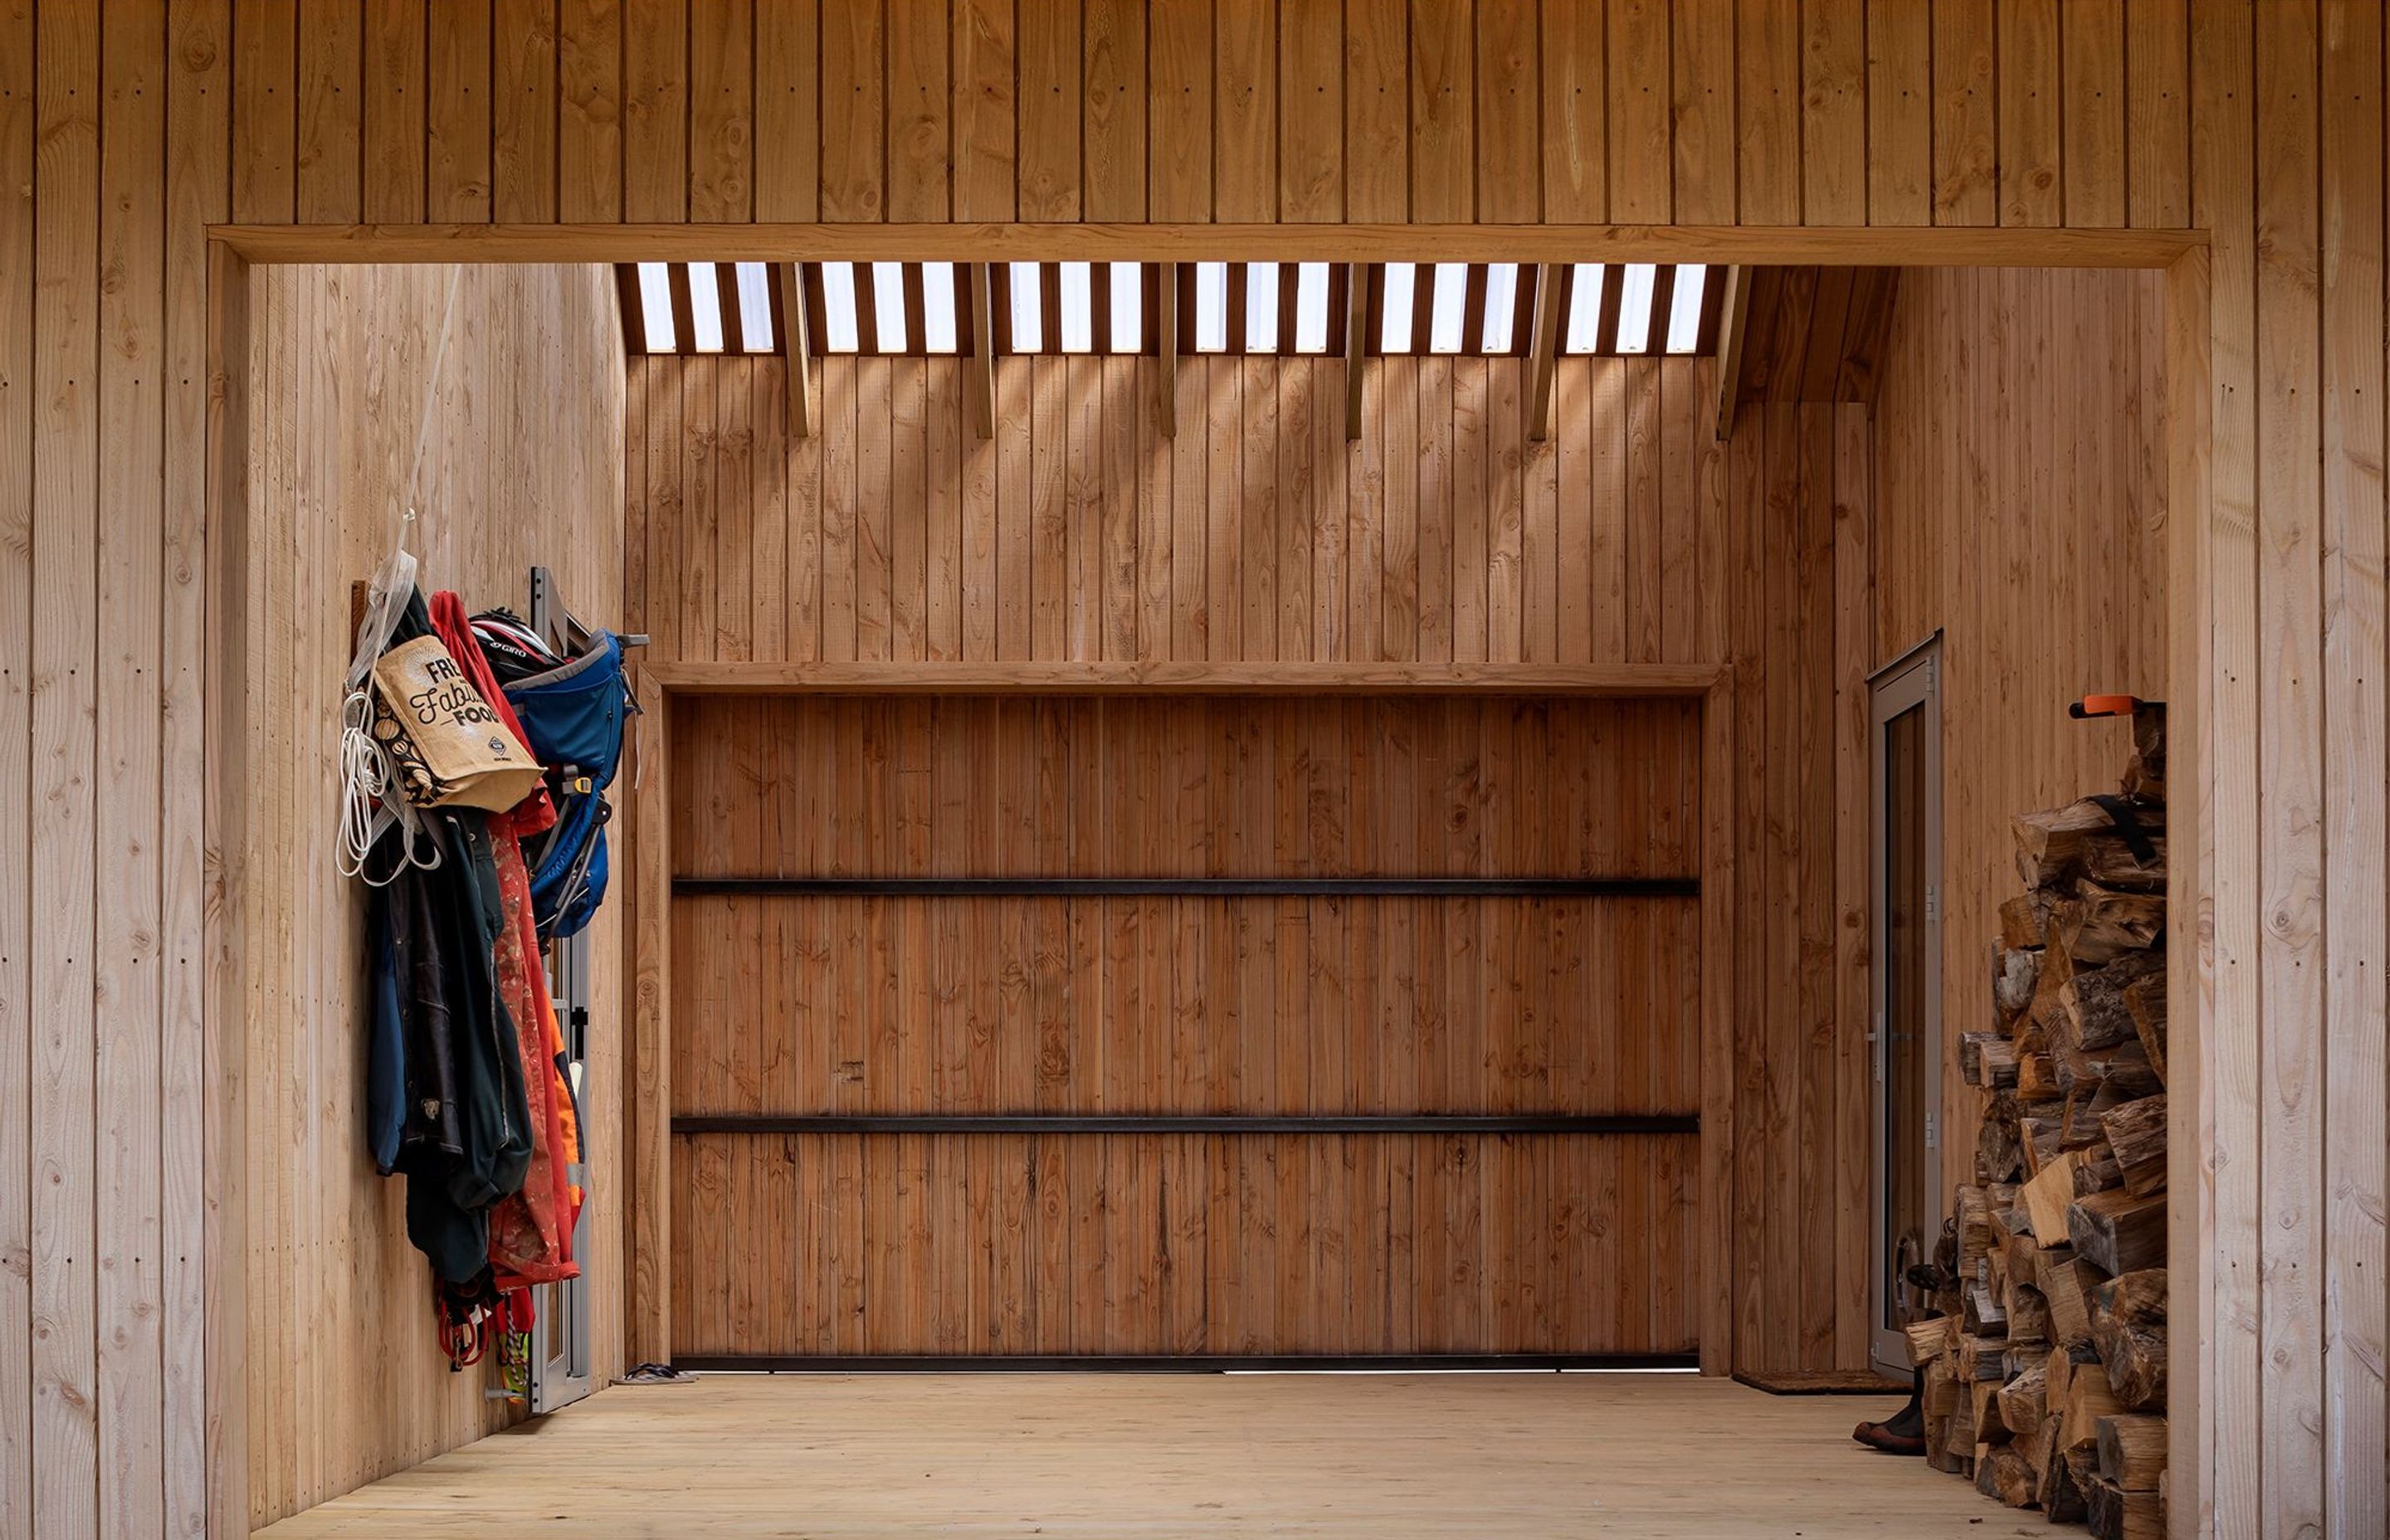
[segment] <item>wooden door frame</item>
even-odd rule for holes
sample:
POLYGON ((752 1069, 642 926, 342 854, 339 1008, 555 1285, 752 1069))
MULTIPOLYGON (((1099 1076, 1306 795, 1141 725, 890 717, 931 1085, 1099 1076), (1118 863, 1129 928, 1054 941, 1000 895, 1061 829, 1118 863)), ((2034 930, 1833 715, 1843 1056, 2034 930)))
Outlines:
MULTIPOLYGON (((598 263, 689 260, 1221 260, 1666 262, 1896 266, 2127 267, 2165 273, 2168 425, 2168 662, 2171 777, 2191 790, 2170 833, 2169 930, 2201 942, 2171 950, 2168 989, 2177 1005, 2170 1050, 2171 1467, 2210 1481, 2216 1454, 2204 1342, 2211 1324, 2217 1214, 2204 1167, 2216 1126, 2216 1090, 2205 1068, 2215 1026, 2213 960, 2205 937, 2215 885, 2214 685, 2213 336, 2207 235, 2204 231, 1840 226, 1245 225, 211 225, 206 529, 205 929, 203 1160, 211 1206, 205 1234, 207 1455, 212 1530, 246 1530, 245 938, 239 913, 245 858, 250 269, 253 263, 598 263)), ((1703 1367, 1714 1374, 1731 1363, 1731 994, 1707 967, 1703 988, 1703 1367)), ((636 1357, 666 1357, 670 1303, 668 1209, 632 1195, 626 1218, 631 1291, 625 1324, 636 1357)), ((643 896, 660 871, 669 889, 667 841, 640 841, 635 857, 633 1033, 661 1029, 669 1002, 668 962, 646 944, 667 922, 643 896)), ((1704 769, 1703 924, 1704 953, 1731 955, 1732 792, 1704 769)), ((1704 766, 1727 764, 1732 752, 1731 687, 1722 672, 1702 689, 1704 766)), ((649 1035, 625 1068, 631 1099, 669 1093, 668 1067, 653 1058, 666 1039, 649 1035)), ((668 1136, 643 1118, 625 1130, 636 1173, 668 1169, 668 1136)), ((662 823, 667 772, 635 779, 634 819, 662 823)), ((674 687, 655 683, 641 738, 668 730, 674 687)), ((2178 1532, 2188 1534, 2201 1505, 2176 1504, 2178 1532)))

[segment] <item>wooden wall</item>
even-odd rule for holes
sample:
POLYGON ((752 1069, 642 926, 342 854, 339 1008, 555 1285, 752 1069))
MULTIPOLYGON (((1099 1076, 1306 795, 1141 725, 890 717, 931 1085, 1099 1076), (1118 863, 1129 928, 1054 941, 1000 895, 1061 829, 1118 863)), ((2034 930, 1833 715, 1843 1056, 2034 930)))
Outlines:
MULTIPOLYGON (((1885 354, 1874 432, 1873 658, 1886 661, 1938 629, 1943 633, 1943 1014, 1946 1043, 1983 1027, 1988 1002, 1986 959, 1999 901, 2018 891, 2010 821, 2014 815, 2114 788, 2131 744, 2126 724, 2069 720, 2065 703, 2097 690, 2165 699, 2167 691, 2163 282, 2152 274, 2075 272, 1916 271, 1908 272, 1885 354)), ((1970 1177, 1979 1097, 1958 1081, 1955 1051, 1948 1056, 1942 1188, 1970 1177)))
MULTIPOLYGON (((678 1114, 1700 1114, 1702 904, 1694 896, 898 896, 682 892, 674 905, 672 1110, 678 1114)), ((675 1135, 673 1354, 1687 1352, 1709 1275, 1694 1247, 1698 1140, 1691 1133, 1124 1136, 1041 1134, 675 1135)), ((1700 703, 1682 699, 805 699, 696 697, 675 704, 673 864, 681 877, 1696 877, 1702 870, 1700 703)))
POLYGON ((953 359, 833 357, 815 365, 824 426, 812 440, 790 437, 779 359, 649 357, 632 360, 632 481, 647 490, 631 512, 630 603, 646 615, 659 658, 783 661, 1078 660, 1715 661, 1725 616, 1720 594, 1723 456, 1715 441, 1715 366, 1710 360, 1565 360, 1557 374, 1554 437, 1538 445, 1524 437, 1524 365, 1518 359, 1408 358, 1374 363, 1365 373, 1362 439, 1343 438, 1342 361, 1193 358, 1178 364, 1176 436, 1159 431, 1159 359, 1022 358, 996 370, 996 438, 980 442, 964 422, 962 366, 953 359))
POLYGON ((867 660, 1139 658, 1733 662, 1739 778, 1755 815, 1739 824, 1736 962, 1736 1365, 1764 1370, 1865 1363, 1864 997, 1846 983, 1864 956, 1837 950, 1834 649, 1864 644, 1864 610, 1838 611, 1837 572, 1865 580, 1866 408, 1773 400, 1744 406, 1730 449, 1715 436, 1716 366, 1711 360, 1562 360, 1550 441, 1523 438, 1522 360, 1390 358, 1366 366, 1361 440, 1342 437, 1343 363, 1190 358, 1179 362, 1177 435, 1158 432, 1157 360, 1007 359, 997 371, 996 438, 973 438, 960 410, 963 366, 953 360, 833 358, 816 365, 825 431, 809 441, 789 435, 780 361, 656 356, 632 361, 631 602, 665 658, 867 660))
MULTIPOLYGON (((364 1141, 366 1009, 363 889, 334 870, 340 701, 349 652, 350 582, 369 574, 390 548, 427 405, 416 551, 425 591, 454 587, 470 607, 526 604, 528 566, 550 564, 577 611, 597 624, 620 618, 620 462, 610 447, 623 432, 621 344, 611 274, 603 268, 299 268, 262 269, 252 300, 251 667, 246 720, 251 770, 247 1080, 249 1503, 263 1524, 482 1435, 508 1419, 503 1405, 484 1401, 485 1373, 451 1374, 432 1330, 428 1266, 405 1237, 403 1179, 375 1174, 364 1141), (452 278, 456 303, 443 365, 433 372, 452 278)), ((619 1367, 621 1295, 619 905, 596 921, 586 1110, 591 1168, 592 1341, 601 1377, 619 1367)))
POLYGON ((2179 1183, 2178 1309, 2217 1328, 2177 1332, 2178 1522, 2232 1534, 2378 1531, 2384 1512, 2384 1056, 2383 779, 2347 771, 2384 758, 2382 12, 2365 0, 1822 0, 1791 3, 1378 0, 1233 13, 1176 0, 960 0, 880 8, 715 0, 492 0, 489 27, 438 25, 422 0, 361 9, 211 0, 19 0, 0 17, 0 1520, 15 1531, 148 1533, 160 1505, 185 1532, 212 1505, 227 1534, 246 1515, 238 1417, 206 1418, 238 1393, 238 1269, 215 1264, 238 1213, 201 1108, 232 996, 207 974, 211 882, 238 853, 212 847, 195 764, 236 702, 203 687, 209 560, 235 533, 209 518, 210 379, 208 223, 757 219, 1498 219, 1885 226, 2198 227, 2210 237, 2168 347, 2198 443, 2168 538, 2191 584, 2174 596, 2178 773, 2208 789, 2196 851, 2178 845, 2178 888, 2208 943, 2182 977, 2233 1031, 2178 1046, 2173 1072, 2214 1094, 2184 1097, 2178 1148, 2205 1149, 2212 1183, 2179 1183), (96 1096, 99 987, 131 1021, 158 1021, 160 1107, 96 1096), (118 1287, 148 1230, 100 1150, 158 1160, 164 1274, 149 1299, 118 1287), (154 1382, 163 1404, 158 1437, 142 1432, 154 1382))

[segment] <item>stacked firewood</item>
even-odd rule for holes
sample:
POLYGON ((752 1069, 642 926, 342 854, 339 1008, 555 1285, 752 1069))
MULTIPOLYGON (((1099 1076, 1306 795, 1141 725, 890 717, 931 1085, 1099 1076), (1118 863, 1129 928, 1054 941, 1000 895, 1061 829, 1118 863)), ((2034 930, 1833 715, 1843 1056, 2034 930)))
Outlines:
POLYGON ((2015 819, 2018 866, 2028 890, 2004 903, 1991 955, 1991 1029, 1961 1036, 1961 1072, 1984 1094, 1975 1178, 1956 1189, 1956 1244, 1937 1300, 1944 1315, 1910 1328, 1913 1361, 1923 1367, 1928 1457, 1936 1469, 1972 1475, 1981 1491, 2011 1507, 2039 1507, 2052 1521, 2086 1521, 2098 1536, 2161 1536, 2166 1454, 2166 1173, 2164 708, 2144 703, 2133 717, 2135 749, 2118 793, 2015 819))

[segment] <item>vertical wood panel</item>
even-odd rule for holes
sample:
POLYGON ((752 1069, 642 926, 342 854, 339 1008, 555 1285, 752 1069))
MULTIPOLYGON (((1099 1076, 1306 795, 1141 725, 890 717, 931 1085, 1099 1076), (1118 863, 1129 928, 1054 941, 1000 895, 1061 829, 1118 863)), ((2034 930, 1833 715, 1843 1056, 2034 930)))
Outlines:
POLYGON ((1279 219, 1278 0, 1220 0, 1214 7, 1214 151, 1213 156, 1215 217, 1224 222, 1267 223, 1279 219))
POLYGON ((1282 6, 1278 16, 1280 136, 1278 200, 1280 218, 1290 222, 1331 221, 1344 218, 1345 143, 1345 43, 1343 16, 1336 6, 1282 6))
POLYGON ((676 222, 687 217, 688 156, 687 0, 623 0, 623 218, 635 223, 676 222))
POLYGON ((502 221, 542 222, 558 218, 559 171, 558 142, 559 54, 557 32, 559 0, 495 0, 493 18, 492 139, 494 216, 502 221))
POLYGON ((2060 223, 2062 193, 2061 172, 2062 96, 2058 0, 1997 0, 1999 223, 2005 225, 2053 225, 2060 223))
POLYGON ((299 69, 296 131, 297 218, 302 222, 351 223, 363 218, 362 117, 362 9, 351 6, 326 6, 306 13, 299 32, 299 69))
POLYGON ((491 0, 424 0, 428 51, 426 105, 426 218, 440 222, 478 223, 491 219, 491 0))
POLYGON ((1074 4, 1022 5, 1015 19, 1019 83, 1018 217, 1026 221, 1074 221, 1082 218, 1081 103, 1082 49, 1080 8, 1074 4))
POLYGON ((1409 207, 1408 179, 1407 13, 1405 0, 1347 0, 1345 10, 1344 84, 1347 219, 1402 221, 1409 207))
POLYGON ((2130 218, 2133 225, 2180 227, 2191 218, 2191 170, 2188 23, 2186 0, 2128 0, 2124 26, 2127 63, 2127 170, 2130 218))
POLYGON ((176 661, 167 677, 165 752, 175 764, 203 764, 202 775, 172 779, 161 817, 165 829, 166 939, 175 959, 164 1054, 164 1244, 169 1251, 164 1407, 168 1521, 185 1534, 245 1522, 248 1432, 242 1417, 215 1414, 246 1411, 246 1382, 232 1388, 245 1361, 242 1311, 232 1306, 238 1270, 227 1264, 245 1243, 246 1174, 232 1171, 246 1145, 238 1091, 243 1071, 231 1019, 243 994, 235 966, 241 954, 238 905, 210 905, 214 884, 242 886, 241 854, 242 825, 225 814, 238 804, 247 777, 241 752, 210 753, 205 698, 242 674, 246 630, 217 606, 246 529, 225 438, 238 439, 244 392, 237 372, 217 391, 213 359, 246 355, 246 287, 221 281, 239 264, 208 250, 203 226, 229 213, 229 4, 214 0, 172 11, 167 185, 170 395, 166 425, 169 486, 202 494, 168 496, 166 640, 176 661))
POLYGON ((695 221, 740 222, 753 217, 755 15, 751 0, 705 0, 689 14, 688 218, 695 221))
POLYGON ((953 10, 954 214, 959 220, 1008 220, 1017 217, 1015 191, 1016 83, 1014 51, 1014 6, 1010 0, 957 0, 953 10))
POLYGON ((1670 153, 1672 94, 1669 88, 1670 13, 1663 0, 1627 0, 1609 8, 1610 103, 1608 139, 1612 219, 1624 223, 1665 223, 1672 206, 1670 153))
POLYGON ((1802 171, 1800 156, 1801 10, 1799 0, 1745 0, 1737 9, 1737 119, 1739 218, 1746 224, 1796 224, 1801 221, 1802 171))
POLYGON ((2000 205, 1998 124, 1998 100, 1995 77, 1995 0, 1936 0, 1932 8, 1933 203, 1935 224, 1968 225, 2000 223, 2000 205))
POLYGON ((1095 220, 1139 222, 1147 217, 1147 51, 1144 7, 1125 0, 1087 0, 1083 15, 1083 136, 1086 150, 1086 216, 1095 220))
MULTIPOLYGON (((2071 225, 2118 227, 2127 222, 2127 58, 2128 43, 2124 0, 2068 0, 2062 14, 2062 131, 2064 141, 2064 222, 2071 225)), ((2165 45, 2162 31, 2144 40, 2154 48, 2165 45)), ((2163 138, 2152 145, 2152 151, 2163 154, 2163 138)))
POLYGON ((891 220, 933 222, 953 217, 953 94, 949 83, 951 16, 947 0, 888 0, 888 208, 891 220))
POLYGON ((1804 181, 1804 221, 1832 225, 1869 224, 1867 7, 1864 0, 1806 0, 1802 14, 1802 124, 1801 159, 1804 181))
POLYGON ((285 224, 295 217, 297 135, 297 11, 287 0, 241 0, 235 12, 238 63, 233 122, 233 199, 236 218, 285 224))
POLYGON ((874 222, 886 217, 886 30, 883 0, 864 0, 861 4, 823 6, 820 14, 820 217, 832 222, 874 222))
POLYGON ((1485 0, 1476 7, 1474 77, 1476 81, 1476 219, 1489 223, 1534 223, 1541 218, 1540 83, 1536 0, 1485 0))
POLYGON ((1671 26, 1672 110, 1675 220, 1687 224, 1730 223, 1736 207, 1736 72, 1734 68, 1735 31, 1732 8, 1694 0, 1675 0, 1671 26))
MULTIPOLYGON (((98 481, 98 199, 87 196, 44 200, 33 234, 33 300, 40 321, 31 361, 33 417, 30 709, 33 803, 63 815, 33 820, 28 866, 31 912, 43 918, 30 947, 32 997, 47 1002, 32 1024, 31 1114, 32 1426, 35 1459, 31 1520, 34 1534, 98 1531, 95 1287, 95 835, 98 481)), ((76 3, 40 5, 35 105, 41 172, 61 188, 99 186, 101 43, 96 14, 76 3)), ((289 108, 288 52, 276 55, 278 112, 289 108)), ((287 200, 287 157, 272 177, 287 200)))
POLYGON ((2270 1370, 2264 1382, 2262 1525, 2277 1534, 2321 1527, 2325 1468, 2320 1335, 2325 1154, 2317 1113, 2327 1082, 2322 891, 2324 873, 2321 659, 2321 450, 2319 331, 2314 314, 2319 288, 2318 43, 2315 6, 2299 0, 2269 8, 2255 42, 2257 156, 2256 439, 2262 495, 2257 511, 2257 582, 2266 618, 2256 638, 2264 927, 2256 956, 2261 969, 2262 1270, 2265 1284, 2258 1323, 2270 1370))
POLYGON ((1867 38, 1868 203, 1870 224, 1924 225, 1934 222, 1934 7, 1906 4, 1901 0, 1868 0, 1865 21, 1867 38))
POLYGON ((753 34, 754 209, 758 219, 806 221, 820 217, 822 188, 822 134, 823 76, 819 66, 820 8, 817 0, 777 0, 755 10, 753 34))
POLYGON ((1410 0, 1408 20, 1410 218, 1422 222, 1464 223, 1473 217, 1473 78, 1471 71, 1473 44, 1467 8, 1410 0))
MULTIPOLYGON (((32 824, 32 686, 24 662, 32 648, 34 487, 32 367, 35 352, 35 211, 32 192, 38 129, 33 12, 19 6, 0 14, 0 643, 9 661, 0 665, 0 747, 8 770, 0 778, 0 856, 11 872, 29 872, 32 824)), ((30 1257, 32 1238, 32 1045, 35 1033, 31 982, 34 917, 27 880, 0 881, 0 1099, 11 1111, 0 1133, 0 1251, 30 1257)), ((31 1536, 36 1453, 32 1426, 32 1280, 28 1271, 0 1273, 0 1507, 10 1540, 31 1536)))
POLYGON ((557 187, 556 216, 568 221, 621 219, 624 211, 623 13, 621 0, 556 0, 557 187))
MULTIPOLYGON (((2384 615, 2383 351, 2371 340, 2381 334, 2383 255, 2382 17, 2376 8, 2332 3, 2319 13, 2321 139, 2321 292, 2323 296, 2321 550, 2323 764, 2384 764, 2384 615)), ((2383 1465, 2371 1454, 2384 1442, 2385 1301, 2382 1266, 2385 1134, 2382 1099, 2369 1093, 2384 1073, 2385 1022, 2380 980, 2384 961, 2384 784, 2380 776, 2352 776, 2327 788, 2322 810, 2326 883, 2321 896, 2328 960, 2323 1048, 2326 1079, 2322 1293, 2324 1534, 2355 1536, 2388 1524, 2383 1465)))
POLYGON ((166 99, 164 13, 121 16, 102 41, 101 204, 98 254, 103 268, 122 280, 101 287, 97 334, 111 340, 98 357, 96 418, 123 424, 100 466, 97 551, 99 658, 94 800, 97 925, 94 957, 96 1001, 106 1002, 106 1030, 97 1032, 96 1142, 98 1516, 104 1533, 149 1533, 165 1527, 162 1208, 163 1022, 161 852, 163 607, 163 160, 166 99))

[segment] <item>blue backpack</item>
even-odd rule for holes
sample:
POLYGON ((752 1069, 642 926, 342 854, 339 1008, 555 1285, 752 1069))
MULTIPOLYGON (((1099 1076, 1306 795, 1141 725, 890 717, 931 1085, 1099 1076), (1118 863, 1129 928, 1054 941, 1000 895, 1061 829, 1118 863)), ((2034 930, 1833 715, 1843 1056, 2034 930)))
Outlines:
POLYGON ((580 656, 543 673, 528 675, 504 687, 535 756, 552 771, 550 789, 558 812, 557 825, 525 847, 535 923, 543 939, 572 936, 586 926, 604 898, 609 872, 605 828, 612 814, 603 794, 612 782, 622 756, 626 712, 637 709, 629 692, 621 643, 613 633, 600 630, 580 656))

